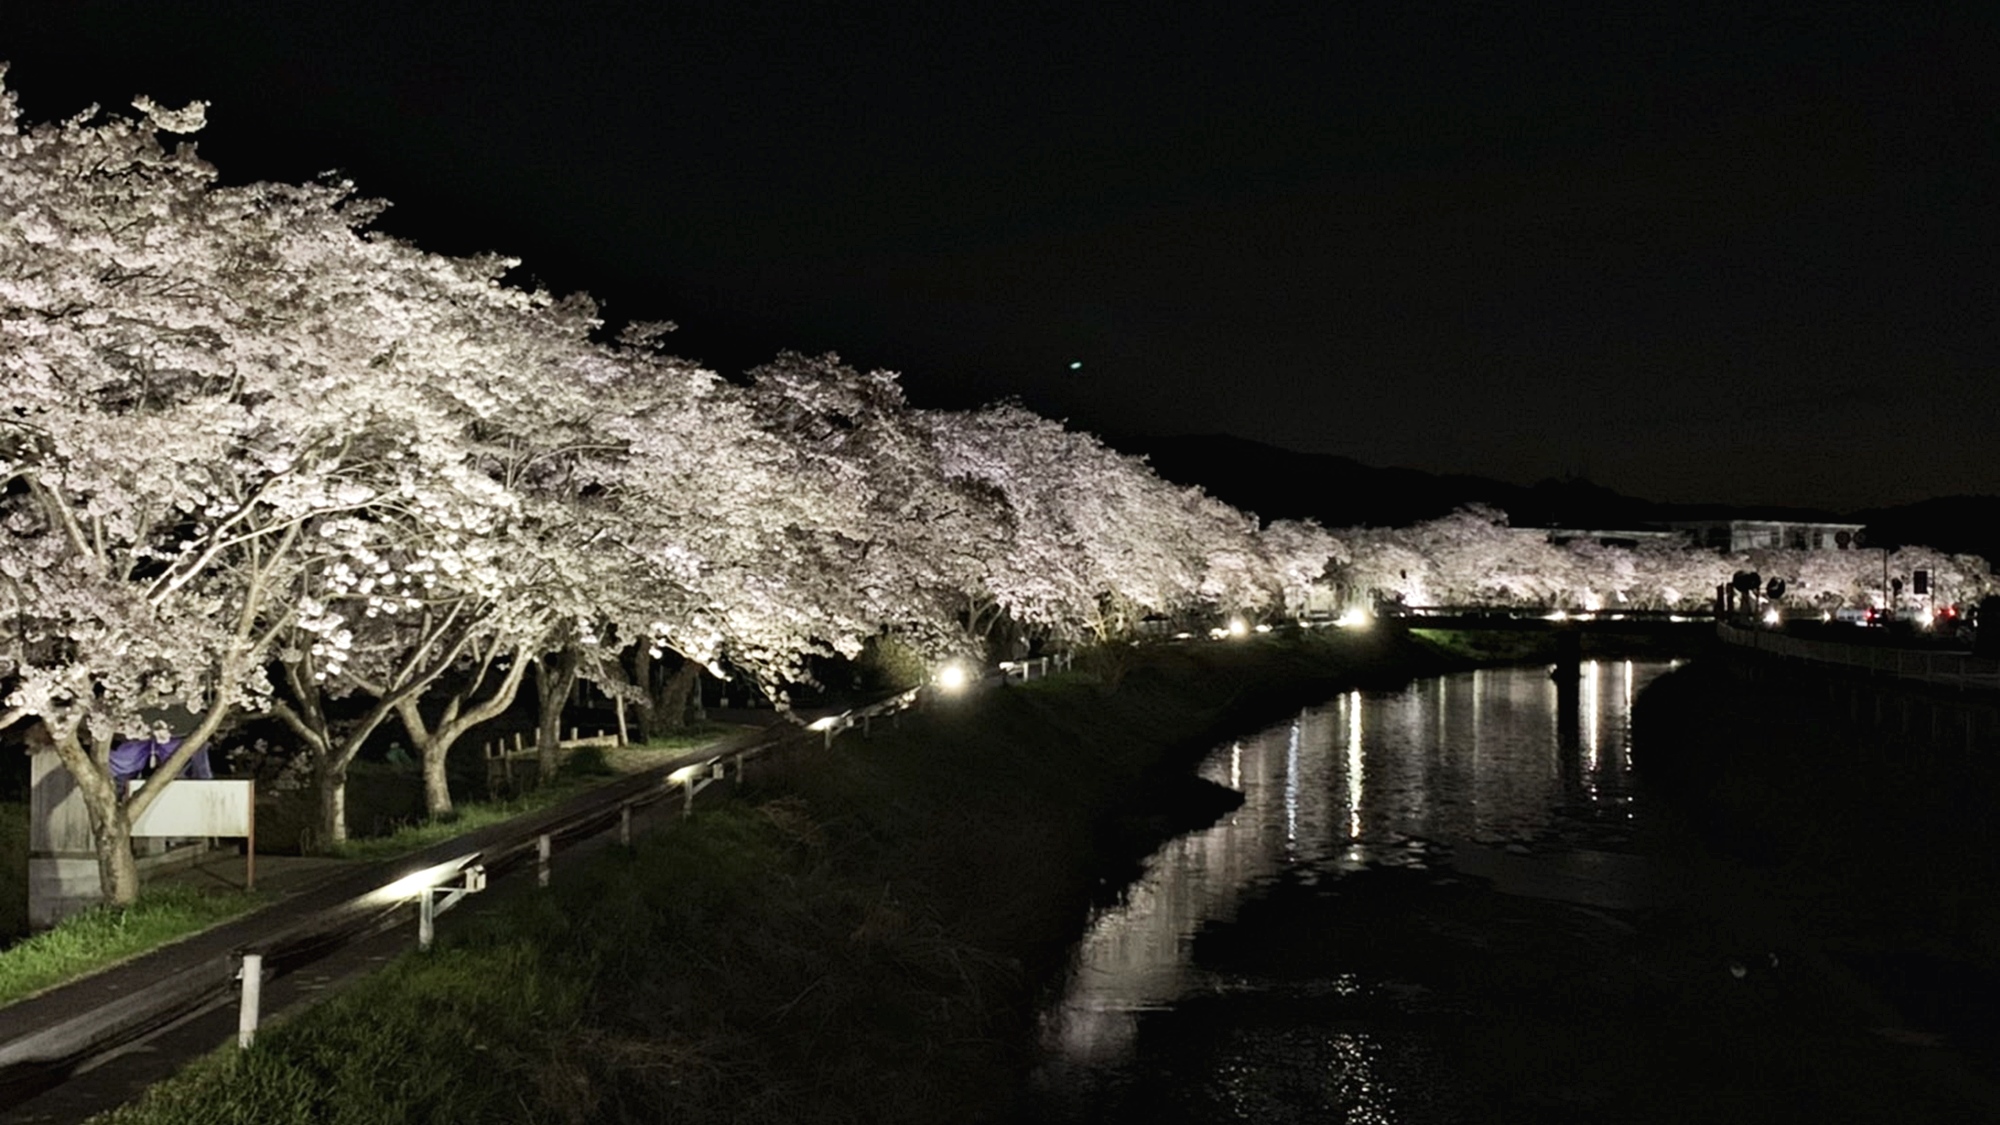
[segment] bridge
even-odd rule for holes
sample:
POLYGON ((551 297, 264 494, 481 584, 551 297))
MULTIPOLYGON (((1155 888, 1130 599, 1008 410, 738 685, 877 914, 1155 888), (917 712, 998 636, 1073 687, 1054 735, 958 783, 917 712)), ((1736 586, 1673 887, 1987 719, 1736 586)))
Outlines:
POLYGON ((1557 680, 1571 682, 1579 674, 1582 660, 1582 635, 1586 633, 1663 638, 1680 637, 1695 640, 1714 636, 1718 618, 1712 609, 1670 611, 1629 609, 1598 610, 1486 605, 1428 606, 1385 605, 1376 607, 1377 618, 1394 627, 1412 630, 1546 632, 1554 634, 1557 680))
POLYGON ((1429 606, 1384 605, 1376 608, 1377 617, 1413 629, 1460 630, 1501 630, 1521 632, 1557 631, 1574 633, 1591 632, 1620 634, 1712 631, 1717 619, 1713 609, 1687 610, 1583 610, 1558 607, 1530 607, 1483 605, 1429 606))

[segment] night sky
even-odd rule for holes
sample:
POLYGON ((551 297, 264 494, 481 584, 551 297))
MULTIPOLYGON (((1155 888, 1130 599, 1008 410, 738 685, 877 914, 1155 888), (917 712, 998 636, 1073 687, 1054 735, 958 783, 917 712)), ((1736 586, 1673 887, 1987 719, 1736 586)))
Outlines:
POLYGON ((200 148, 231 182, 341 171, 396 206, 380 226, 442 252, 500 251, 524 259, 523 278, 600 296, 609 315, 680 322, 679 351, 732 374, 789 347, 901 371, 918 406, 967 407, 1003 396, 1112 436, 1224 432, 1309 452, 1518 481, 1573 473, 1648 499, 1806 504, 1843 509, 1956 493, 2000 493, 2000 386, 1996 384, 1996 7, 1699 5, 1523 4, 1052 5, 868 4, 139 3, 3 0, 0 51, 30 121, 151 97, 212 102, 200 148))

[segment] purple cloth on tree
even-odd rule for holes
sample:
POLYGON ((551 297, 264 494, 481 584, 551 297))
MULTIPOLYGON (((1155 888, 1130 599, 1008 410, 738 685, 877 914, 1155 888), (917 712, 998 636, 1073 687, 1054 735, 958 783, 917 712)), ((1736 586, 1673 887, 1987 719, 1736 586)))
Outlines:
MULTIPOLYGON (((127 740, 116 745, 112 750, 111 763, 114 779, 122 783, 148 774, 159 767, 181 747, 185 740, 179 736, 163 740, 143 739, 127 740)), ((205 746, 185 764, 179 776, 190 779, 213 779, 213 774, 207 750, 205 746)))
POLYGON ((150 738, 120 742, 112 749, 110 761, 115 781, 124 782, 141 776, 152 768, 154 743, 150 738))

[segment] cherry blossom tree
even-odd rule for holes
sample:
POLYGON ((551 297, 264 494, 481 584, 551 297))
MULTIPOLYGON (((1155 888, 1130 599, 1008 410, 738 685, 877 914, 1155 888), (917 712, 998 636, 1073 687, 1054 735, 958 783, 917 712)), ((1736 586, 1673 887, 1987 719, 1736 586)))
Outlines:
POLYGON ((22 129, 12 94, 0 91, 0 357, 9 397, 0 422, 0 499, 10 531, 0 569, 12 612, 4 639, 10 684, 6 720, 40 720, 73 775, 93 820, 107 897, 127 902, 136 891, 129 828, 236 708, 267 700, 266 662, 274 636, 303 627, 298 581, 326 551, 314 528, 381 504, 395 475, 369 421, 406 389, 355 376, 369 366, 348 342, 293 331, 312 311, 321 261, 305 248, 346 239, 366 213, 340 185, 215 187, 213 171, 186 145, 167 153, 156 133, 199 128, 201 106, 170 113, 140 98, 138 119, 83 114, 65 123, 22 129), (196 715, 181 747, 143 791, 123 800, 112 776, 108 754, 118 735, 146 734, 169 703, 196 715))
POLYGON ((1114 451, 1093 437, 1009 403, 972 412, 930 412, 922 419, 946 475, 1003 506, 1000 540, 964 589, 971 623, 999 614, 1060 636, 1106 641, 1128 637, 1143 615, 1215 608, 1256 609, 1281 597, 1282 584, 1260 555, 1254 519, 1194 490, 1163 482, 1143 461, 1114 451))
MULTIPOLYGON (((817 499, 827 514, 804 526, 792 523, 783 558, 769 560, 762 570, 761 582, 778 581, 809 596, 774 599, 811 612, 789 633, 790 659, 812 650, 854 656, 868 637, 888 628, 919 651, 936 658, 963 645, 957 614, 966 590, 976 587, 998 544, 996 518, 985 498, 954 480, 941 467, 935 449, 915 421, 893 372, 857 372, 834 357, 784 353, 750 373, 749 399, 761 426, 789 452, 785 480, 817 499)), ((784 655, 781 649, 755 654, 762 664, 784 655)))
POLYGON ((1343 541, 1313 521, 1278 520, 1265 527, 1258 537, 1258 548, 1267 572, 1279 591, 1281 609, 1293 616, 1305 614, 1317 591, 1325 589, 1342 567, 1351 562, 1352 555, 1343 541))

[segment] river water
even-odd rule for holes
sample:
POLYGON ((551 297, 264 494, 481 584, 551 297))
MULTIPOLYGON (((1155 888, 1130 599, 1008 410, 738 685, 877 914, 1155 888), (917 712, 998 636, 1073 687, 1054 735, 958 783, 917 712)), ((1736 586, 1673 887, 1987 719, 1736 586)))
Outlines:
POLYGON ((2000 1048, 2000 975, 1937 951, 1986 941, 2000 914, 1985 907, 2000 876, 2000 831, 1963 811, 1990 808, 2000 793, 1969 793, 1965 760, 1909 748, 1913 736, 1947 747, 1991 741, 1989 727, 1838 694, 1815 680, 1786 688, 1690 667, 1660 682, 1640 762, 1656 749, 1696 748, 1732 764, 1772 754, 1770 769, 1733 778, 1716 793, 1765 829, 1754 860, 1708 846, 1679 806, 1638 785, 1631 719, 1638 696, 1675 667, 1666 661, 1591 661, 1570 681, 1536 668, 1486 670, 1419 681, 1397 691, 1347 693, 1209 754, 1200 774, 1244 794, 1241 808, 1210 828, 1169 841, 1123 896, 1095 914, 1044 1014, 1026 1116, 1037 1121, 1341 1122, 1961 1120, 1969 1103, 2000 1116, 2000 1086, 1971 1078, 1945 1047, 2000 1048), (1918 982, 1929 988, 1930 1009, 1915 1022, 1873 996, 1918 982), (1822 886, 1824 872, 1864 874, 1822 886), (1885 831, 1909 846, 1882 847, 1885 831))
POLYGON ((1165 1087, 1200 1096, 1205 1115, 1221 1107, 1272 1120, 1274 1093, 1257 1084, 1296 1087, 1301 1064, 1315 1072, 1304 1102, 1354 1121, 1398 1121, 1413 1096, 1435 1109, 1437 1091, 1409 1089, 1413 1062, 1387 1059, 1387 1043, 1343 1005, 1332 1005, 1327 1025, 1276 1051, 1280 1074, 1270 1074, 1270 1035, 1248 1034, 1204 1059, 1208 1073, 1188 1073, 1178 1058, 1168 1074, 1147 1053, 1147 1023, 1167 1024, 1194 1000, 1231 999, 1203 1014, 1268 1023, 1257 998, 1344 997, 1415 986, 1342 972, 1315 979, 1267 980, 1239 968, 1204 965, 1194 954, 1197 934, 1238 923, 1241 908, 1277 890, 1321 886, 1365 872, 1391 870, 1431 882, 1457 883, 1468 865, 1490 876, 1513 861, 1564 858, 1512 876, 1554 886, 1558 897, 1616 908, 1636 893, 1620 866, 1644 812, 1632 782, 1629 717, 1634 697, 1667 662, 1585 662, 1573 696, 1543 668, 1495 669, 1424 680, 1394 692, 1350 692, 1211 752, 1199 773, 1244 795, 1242 808, 1210 828, 1173 840, 1157 853, 1120 903, 1099 912, 1076 948, 1064 992, 1044 1012, 1042 1064, 1036 1076, 1038 1116, 1060 1120, 1112 1120, 1186 1099, 1160 1097, 1165 1087))

